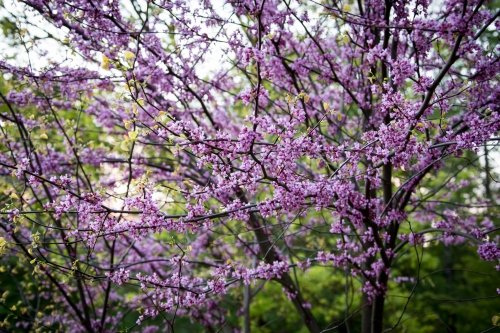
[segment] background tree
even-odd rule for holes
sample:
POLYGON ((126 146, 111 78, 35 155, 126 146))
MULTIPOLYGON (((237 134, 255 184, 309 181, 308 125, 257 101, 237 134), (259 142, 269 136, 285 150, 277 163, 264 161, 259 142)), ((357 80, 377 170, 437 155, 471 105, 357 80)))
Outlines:
POLYGON ((497 268, 499 263, 497 147, 500 124, 498 74, 498 7, 484 0, 450 0, 441 2, 385 0, 342 1, 254 0, 230 1, 168 1, 25 0, 2 4, 2 27, 8 46, 0 63, 3 76, 0 92, 1 251, 2 255, 2 313, 4 330, 85 332, 142 331, 299 331, 380 332, 387 330, 424 332, 494 330, 498 324, 497 268), (480 302, 484 308, 471 310, 471 302, 480 302))

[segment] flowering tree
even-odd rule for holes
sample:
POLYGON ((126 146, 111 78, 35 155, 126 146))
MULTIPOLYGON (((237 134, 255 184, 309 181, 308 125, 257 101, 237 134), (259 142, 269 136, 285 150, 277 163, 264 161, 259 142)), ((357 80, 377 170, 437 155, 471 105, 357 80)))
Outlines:
POLYGON ((347 317, 360 315, 362 332, 378 332, 399 326, 399 322, 384 322, 384 305, 391 281, 409 279, 418 286, 419 272, 408 278, 394 273, 400 258, 409 251, 419 258, 428 244, 475 244, 480 258, 499 263, 497 190, 488 153, 500 128, 497 32, 500 22, 495 7, 484 0, 446 0, 441 2, 388 0, 330 1, 284 0, 171 1, 23 0, 2 10, 11 45, 19 50, 16 57, 0 61, 3 77, 0 99, 1 242, 2 261, 17 258, 28 272, 22 286, 27 305, 23 310, 11 309, 18 329, 48 328, 74 332, 110 332, 125 328, 123 323, 133 317, 133 331, 173 331, 180 319, 188 318, 212 331, 233 330, 250 331, 252 298, 268 280, 279 284, 310 333, 329 329, 315 317, 316 302, 304 295, 300 277, 313 268, 345 275, 346 294, 357 293, 356 310, 346 305, 347 317), (237 302, 239 321, 228 321, 228 307, 237 302), (34 26, 29 22, 43 18, 44 25, 34 26))

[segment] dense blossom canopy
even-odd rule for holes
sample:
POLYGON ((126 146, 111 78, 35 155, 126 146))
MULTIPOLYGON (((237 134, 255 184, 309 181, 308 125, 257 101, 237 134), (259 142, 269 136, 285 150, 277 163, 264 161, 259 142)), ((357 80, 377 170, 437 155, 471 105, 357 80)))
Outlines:
MULTIPOLYGON (((3 186, 0 254, 24 259, 42 283, 41 292, 57 300, 59 309, 41 313, 43 325, 73 332, 115 332, 126 315, 136 314, 135 331, 158 332, 157 317, 173 330, 177 318, 186 317, 216 331, 226 323, 226 302, 235 289, 247 292, 267 279, 278 282, 311 333, 323 330, 314 315, 315 302, 303 296, 295 274, 315 267, 334 268, 360 283, 354 288, 363 294, 364 332, 382 332, 382 311, 390 280, 406 278, 391 274, 403 249, 433 241, 477 246, 477 258, 499 265, 498 228, 489 208, 499 197, 493 182, 484 189, 478 171, 461 178, 462 162, 472 159, 497 141, 500 127, 497 30, 500 24, 496 10, 485 0, 398 0, 330 1, 288 0, 149 0, 145 1, 91 0, 24 0, 15 3, 11 18, 26 28, 12 38, 28 59, 0 59, 4 89, 0 96, 0 172, 3 186), (454 194, 464 188, 472 189, 469 200, 481 208, 453 207, 454 194), (44 24, 34 28, 28 22, 42 17, 44 24)), ((32 327, 34 321, 19 316, 17 327, 32 327)), ((249 305, 240 300, 243 314, 249 305)))

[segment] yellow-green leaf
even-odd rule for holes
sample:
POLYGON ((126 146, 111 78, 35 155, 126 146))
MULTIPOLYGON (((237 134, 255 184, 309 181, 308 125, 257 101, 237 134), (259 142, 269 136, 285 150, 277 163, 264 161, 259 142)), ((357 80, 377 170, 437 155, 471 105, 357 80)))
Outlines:
POLYGON ((102 57, 101 64, 101 68, 106 69, 104 70, 109 70, 110 64, 110 60, 107 56, 103 54, 102 57))
POLYGON ((492 320, 492 324, 495 326, 500 327, 500 314, 496 314, 498 315, 494 315, 491 320, 492 320))
POLYGON ((125 59, 129 61, 129 60, 133 60, 135 58, 135 54, 133 52, 126 50, 128 51, 124 51, 124 55, 125 59))

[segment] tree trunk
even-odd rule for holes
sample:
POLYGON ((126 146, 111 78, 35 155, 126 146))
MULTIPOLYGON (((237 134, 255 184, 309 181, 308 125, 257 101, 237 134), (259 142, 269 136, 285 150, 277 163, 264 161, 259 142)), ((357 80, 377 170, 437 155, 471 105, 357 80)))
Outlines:
POLYGON ((363 299, 362 322, 362 333, 383 333, 383 321, 384 311, 385 295, 376 296, 374 300, 370 303, 367 296, 363 295, 362 301, 363 299))
POLYGON ((251 293, 251 289, 250 285, 245 285, 244 288, 244 302, 243 300, 244 306, 243 304, 244 320, 243 333, 250 333, 250 326, 251 328, 250 321, 250 311, 251 293))
MULTIPOLYGON (((310 333, 318 333, 321 331, 317 322, 309 307, 305 306, 305 301, 300 291, 294 283, 288 272, 284 272, 280 278, 274 279, 279 283, 289 292, 295 296, 292 301, 296 309, 299 313, 303 321, 310 333)), ((261 223, 259 216, 255 213, 251 213, 248 222, 254 233, 259 246, 259 250, 262 261, 263 260, 267 263, 272 263, 279 259, 273 244, 268 237, 265 230, 262 227, 266 222, 261 223)), ((237 193, 239 199, 245 203, 249 203, 243 192, 240 189, 237 193)))
POLYGON ((364 333, 371 333, 371 326, 372 328, 371 321, 373 305, 369 300, 367 295, 363 293, 362 298, 362 302, 363 306, 362 311, 362 328, 361 332, 364 333))
MULTIPOLYGON (((362 333, 382 333, 384 329, 383 324, 384 314, 385 296, 385 292, 375 297, 370 303, 367 295, 363 294, 362 303, 363 301, 362 320, 362 333)), ((378 280, 379 283, 383 290, 386 290, 388 281, 388 274, 382 273, 378 280)))
POLYGON ((302 296, 302 295, 293 282, 289 274, 285 273, 282 278, 277 280, 279 283, 291 293, 296 295, 292 300, 295 307, 299 313, 304 323, 308 329, 312 333, 318 333, 321 331, 317 322, 310 309, 305 305, 305 301, 302 296))
POLYGON ((383 319, 384 311, 385 295, 381 295, 376 297, 373 304, 372 316, 371 320, 372 324, 371 330, 372 329, 371 333, 382 333, 383 331, 383 319))

